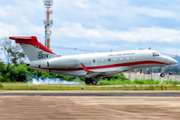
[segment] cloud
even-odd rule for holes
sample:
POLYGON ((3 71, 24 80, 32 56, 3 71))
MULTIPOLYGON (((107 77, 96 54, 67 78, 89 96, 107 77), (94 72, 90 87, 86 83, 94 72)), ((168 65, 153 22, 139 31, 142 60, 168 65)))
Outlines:
MULTIPOLYGON (((169 27, 170 25, 169 18, 173 18, 176 17, 176 12, 177 8, 174 8, 174 11, 168 7, 168 9, 163 6, 158 7, 154 8, 147 5, 145 6, 138 6, 131 3, 131 0, 111 0, 113 1, 105 0, 54 0, 54 3, 52 7, 53 11, 53 15, 51 17, 54 21, 52 28, 52 34, 56 40, 59 36, 65 40, 68 38, 69 42, 73 42, 76 38, 77 42, 82 41, 90 41, 95 44, 97 42, 102 42, 106 41, 106 44, 100 44, 105 47, 106 47, 107 42, 115 41, 126 42, 128 45, 130 42, 134 43, 143 42, 145 43, 149 41, 160 42, 180 42, 180 31, 178 30, 164 28, 167 26, 158 23, 163 19, 159 19, 159 17, 164 17, 164 19, 169 22, 169 27)), ((4 15, 0 20, 1 24, 0 32, 1 30, 0 36, 7 34, 8 35, 33 35, 40 36, 42 39, 44 36, 44 28, 43 21, 45 18, 45 9, 42 1, 31 0, 29 1, 18 1, 14 0, 11 4, 7 3, 0 6, 0 14, 4 15), (4 26, 2 24, 3 22, 4 26)), ((172 1, 172 6, 174 3, 172 1)))
POLYGON ((84 3, 88 1, 86 0, 75 0, 73 1, 75 5, 81 8, 88 8, 88 5, 84 3))
POLYGON ((157 9, 150 8, 146 7, 135 7, 131 6, 130 8, 129 6, 129 11, 127 12, 133 14, 137 14, 146 15, 152 17, 175 17, 175 14, 173 12, 165 10, 157 9))
MULTIPOLYGON (((136 15, 145 15, 151 17, 175 17, 175 13, 174 12, 169 10, 170 9, 162 9, 161 7, 157 8, 153 8, 148 6, 139 7, 139 6, 132 5, 129 1, 130 0, 121 0, 123 1, 115 0, 111 1, 107 0, 99 0, 102 2, 89 2, 88 6, 90 11, 85 11, 87 12, 91 13, 90 14, 86 13, 89 15, 92 14, 93 13, 98 15, 96 16, 106 16, 127 17, 131 18, 134 17, 140 17, 136 15)), ((83 10, 82 12, 84 12, 83 10)))
POLYGON ((139 28, 141 27, 135 28, 131 28, 127 31, 109 30, 106 29, 99 26, 95 27, 97 28, 90 29, 82 27, 83 26, 79 23, 76 23, 76 24, 65 26, 58 29, 54 34, 55 34, 61 37, 63 36, 67 37, 76 38, 81 38, 85 40, 98 41, 117 41, 136 42, 145 42, 149 41, 162 42, 180 42, 180 31, 173 29, 169 29, 158 27, 145 27, 139 28))
POLYGON ((2 22, 0 22, 0 38, 5 37, 7 37, 11 35, 15 35, 19 34, 19 30, 14 26, 9 24, 6 24, 2 22))
POLYGON ((5 4, 1 4, 0 7, 0 12, 1 16, 0 21, 0 36, 5 35, 33 35, 44 34, 43 18, 40 16, 44 16, 44 20, 45 18, 45 9, 43 3, 43 1, 37 1, 33 0, 29 1, 21 1, 15 0, 10 3, 8 2, 5 4), (39 24, 40 23, 42 24, 39 24))
POLYGON ((53 10, 55 10, 53 15, 61 20, 67 21, 71 23, 81 23, 85 26, 91 27, 93 26, 100 25, 104 27, 105 28, 113 28, 120 29, 120 27, 124 26, 124 28, 141 25, 152 26, 152 25, 157 23, 157 21, 160 22, 162 21, 157 19, 158 18, 165 18, 163 19, 170 18, 174 19, 178 18, 177 12, 169 8, 167 9, 161 6, 158 8, 153 8, 147 5, 147 6, 140 7, 135 5, 131 4, 131 0, 74 0, 73 2, 70 0, 65 0, 67 1, 61 0, 55 0, 54 3, 53 10))
POLYGON ((130 31, 116 32, 117 36, 117 40, 119 38, 120 40, 124 40, 128 42, 128 41, 131 42, 138 42, 140 41, 145 42, 149 41, 162 42, 180 42, 180 31, 172 29, 168 29, 157 27, 149 27, 151 28, 146 27, 144 28, 131 28, 130 31))
MULTIPOLYGON (((82 25, 87 27, 102 26, 103 28, 108 30, 108 27, 115 28, 112 26, 115 26, 118 32, 118 27, 123 26, 130 27, 128 26, 134 24, 132 25, 138 24, 142 21, 144 21, 144 19, 140 19, 138 15, 144 15, 152 17, 171 17, 175 16, 173 12, 165 10, 159 9, 150 8, 147 6, 143 7, 139 7, 132 5, 131 4, 128 0, 120 0, 122 1, 116 0, 111 1, 107 0, 100 0, 96 1, 86 0, 74 0, 73 2, 70 0, 65 0, 67 1, 61 0, 54 0, 54 4, 52 8, 54 12, 51 18, 55 20, 53 27, 55 27, 56 29, 57 24, 56 19, 62 20, 63 21, 67 21, 72 24, 75 25, 79 23, 82 25), (83 11, 82 9, 78 8, 83 8, 83 11)), ((45 9, 42 1, 30 0, 32 1, 13 1, 14 3, 10 5, 6 4, 7 5, 0 5, 0 14, 7 17, 3 17, 4 21, 3 20, 4 23, 14 25, 21 29, 19 26, 28 27, 32 25, 37 26, 42 26, 43 28, 43 21, 45 18, 45 9)), ((89 36, 95 36, 95 38, 102 38, 100 32, 95 29, 90 29, 92 30, 88 30, 88 34, 86 34, 87 38, 89 36)), ((68 32, 70 33, 65 33, 69 36, 76 37, 76 38, 80 37, 79 34, 75 34, 72 32, 68 32)), ((101 29, 101 31, 106 32, 105 30, 101 29)), ((29 30, 27 30, 28 35, 29 34, 29 30)), ((64 24, 63 27, 65 27, 64 24)), ((44 34, 44 29, 43 32, 44 34)))
POLYGON ((180 56, 180 52, 179 54, 180 48, 176 48, 168 47, 165 48, 163 47, 159 48, 158 47, 158 51, 162 53, 173 55, 175 56, 176 55, 180 56))
POLYGON ((7 14, 9 13, 5 12, 5 10, 1 8, 0 11, 0 13, 1 17, 5 17, 9 15, 7 14))
POLYGON ((29 23, 27 24, 22 22, 22 25, 15 25, 7 24, 3 22, 0 22, 0 38, 5 37, 12 36, 25 35, 29 36, 33 35, 42 34, 43 36, 44 32, 44 28, 40 26, 29 23))
POLYGON ((83 44, 84 45, 90 47, 104 49, 113 49, 120 48, 120 46, 113 45, 105 44, 99 44, 92 42, 91 41, 88 45, 87 43, 83 44))

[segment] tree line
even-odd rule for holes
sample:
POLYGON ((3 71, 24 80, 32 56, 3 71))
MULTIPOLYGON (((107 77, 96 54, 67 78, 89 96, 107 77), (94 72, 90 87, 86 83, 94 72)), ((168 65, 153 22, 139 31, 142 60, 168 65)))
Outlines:
POLYGON ((9 70, 8 69, 8 65, 3 63, 4 62, 0 62, 0 82, 26 82, 30 81, 34 78, 38 80, 39 79, 54 78, 58 78, 64 80, 71 81, 75 79, 79 79, 75 77, 73 77, 62 75, 51 73, 41 71, 33 69, 27 67, 26 64, 20 64, 16 66, 14 65, 10 65, 9 67, 13 69, 9 70))

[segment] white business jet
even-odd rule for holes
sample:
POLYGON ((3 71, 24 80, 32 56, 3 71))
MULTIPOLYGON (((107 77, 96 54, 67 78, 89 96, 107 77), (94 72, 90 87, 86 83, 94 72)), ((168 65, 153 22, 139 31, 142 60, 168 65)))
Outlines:
MULTIPOLYGON (((37 40, 36 36, 13 36, 8 38, 16 41, 16 43, 20 44, 22 48, 25 52, 30 62, 28 65, 28 67, 35 69, 53 73, 57 74, 61 74, 71 76, 78 77, 82 77, 86 78, 85 83, 87 84, 91 84, 96 85, 98 81, 99 81, 101 77, 110 76, 116 74, 134 69, 145 68, 160 67, 162 68, 168 65, 172 65, 177 64, 177 61, 170 57, 161 54, 153 50, 135 50, 129 51, 109 52, 99 53, 89 54, 77 55, 63 56, 55 54, 43 45, 37 40)), ((159 76, 163 77, 166 75, 162 72, 159 76)))

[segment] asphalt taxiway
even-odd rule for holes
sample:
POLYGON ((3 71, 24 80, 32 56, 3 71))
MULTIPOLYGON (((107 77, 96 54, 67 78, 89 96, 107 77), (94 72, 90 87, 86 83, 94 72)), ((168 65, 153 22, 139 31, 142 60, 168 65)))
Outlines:
POLYGON ((72 96, 83 97, 146 97, 144 96, 149 97, 180 97, 180 91, 88 91, 83 90, 79 91, 2 91, 0 92, 0 96, 59 96, 57 97, 69 96, 74 97, 72 96))

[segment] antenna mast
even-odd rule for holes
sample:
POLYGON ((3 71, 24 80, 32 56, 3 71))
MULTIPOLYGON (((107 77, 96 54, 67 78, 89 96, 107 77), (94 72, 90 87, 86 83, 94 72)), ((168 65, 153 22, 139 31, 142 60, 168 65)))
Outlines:
POLYGON ((46 8, 47 9, 46 14, 47 20, 44 20, 45 30, 45 45, 49 50, 50 48, 50 35, 52 32, 50 29, 51 26, 52 28, 53 20, 50 20, 50 14, 52 14, 52 10, 50 10, 51 7, 53 3, 53 0, 43 0, 44 5, 46 8))

